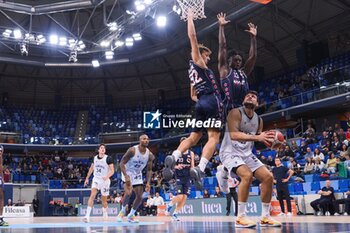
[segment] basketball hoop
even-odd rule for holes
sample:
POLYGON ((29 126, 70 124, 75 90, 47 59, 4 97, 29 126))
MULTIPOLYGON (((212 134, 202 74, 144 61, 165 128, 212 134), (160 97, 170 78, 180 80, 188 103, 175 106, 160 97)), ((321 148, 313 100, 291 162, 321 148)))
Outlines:
POLYGON ((178 3, 181 9, 181 19, 185 21, 187 20, 188 12, 190 9, 193 13, 193 18, 194 20, 206 18, 204 10, 204 6, 205 0, 177 0, 178 3))

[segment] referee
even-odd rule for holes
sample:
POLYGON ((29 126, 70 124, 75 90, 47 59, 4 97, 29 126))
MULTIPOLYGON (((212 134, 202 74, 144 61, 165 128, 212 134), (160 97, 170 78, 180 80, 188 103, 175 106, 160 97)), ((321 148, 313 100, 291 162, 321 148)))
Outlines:
POLYGON ((276 167, 274 167, 272 171, 274 178, 274 183, 276 184, 277 194, 277 200, 278 198, 280 204, 281 210, 280 216, 284 216, 285 211, 284 204, 284 200, 286 200, 287 206, 288 211, 287 216, 292 216, 291 200, 290 195, 288 188, 288 182, 290 178, 293 174, 292 170, 282 165, 280 158, 276 157, 275 160, 276 167), (287 175, 288 173, 288 177, 286 177, 287 175))

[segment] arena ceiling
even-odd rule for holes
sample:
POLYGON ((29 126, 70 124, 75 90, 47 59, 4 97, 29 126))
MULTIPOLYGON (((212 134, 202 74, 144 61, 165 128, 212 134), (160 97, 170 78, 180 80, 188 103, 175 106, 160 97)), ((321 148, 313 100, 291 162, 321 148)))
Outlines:
MULTIPOLYGON (((150 100, 157 96, 159 90, 164 90, 167 96, 188 96, 188 85, 187 73, 189 54, 189 45, 186 33, 186 25, 172 9, 176 0, 155 0, 142 11, 135 10, 135 0, 0 0, 0 92, 7 93, 9 99, 17 99, 29 103, 46 101, 50 103, 58 95, 65 99, 107 97, 122 102, 134 97, 150 100), (135 42, 132 47, 114 45, 117 40, 122 41, 136 33, 140 33, 143 39, 135 42), (161 14, 167 16, 167 26, 159 29, 153 17, 161 14), (57 34, 58 44, 61 37, 65 37, 64 45, 50 45, 50 37, 57 34), (105 51, 114 51, 114 59, 106 60, 105 51), (93 68, 91 62, 94 58, 100 61, 100 67, 93 68), (69 62, 70 57, 76 50, 77 62, 69 62), (21 31, 21 37, 13 38, 15 29, 21 31), (111 42, 110 46, 104 47, 100 45, 102 41, 111 42), (109 30, 114 21, 117 26, 115 30, 109 30), (46 41, 40 41, 40 36, 44 37, 46 41), (6 30, 11 30, 10 35, 6 34, 6 30), (28 53, 23 52, 23 44, 28 53)), ((258 25, 258 55, 257 66, 264 67, 266 74, 290 69, 297 64, 296 51, 307 41, 311 43, 327 39, 333 52, 338 53, 350 47, 350 2, 346 0, 273 0, 269 5, 263 5, 244 0, 207 0, 205 4, 206 19, 195 21, 199 39, 214 51, 210 65, 215 71, 217 62, 217 27, 216 13, 225 12, 231 21, 226 30, 229 48, 239 49, 247 55, 250 43, 249 37, 244 31, 248 22, 252 22, 258 25)))

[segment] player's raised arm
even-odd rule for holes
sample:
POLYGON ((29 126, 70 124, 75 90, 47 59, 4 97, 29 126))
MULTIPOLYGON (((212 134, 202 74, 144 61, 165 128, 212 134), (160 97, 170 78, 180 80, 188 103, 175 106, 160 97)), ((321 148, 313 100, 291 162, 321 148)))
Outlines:
POLYGON ((253 71, 256 62, 257 56, 257 45, 256 40, 257 30, 257 26, 256 26, 252 23, 248 23, 249 30, 244 30, 250 34, 251 41, 250 46, 249 56, 245 64, 244 69, 245 72, 247 76, 253 71))
POLYGON ((201 56, 199 49, 196 33, 193 17, 193 11, 192 13, 189 9, 187 20, 188 36, 190 40, 191 48, 191 56, 193 61, 197 64, 202 67, 207 68, 207 66, 201 56))
POLYGON ((218 35, 219 41, 218 61, 218 70, 220 74, 220 79, 222 79, 226 77, 228 73, 227 54, 227 47, 224 29, 225 25, 231 21, 225 19, 226 15, 227 14, 221 13, 217 15, 219 26, 219 37, 218 35))

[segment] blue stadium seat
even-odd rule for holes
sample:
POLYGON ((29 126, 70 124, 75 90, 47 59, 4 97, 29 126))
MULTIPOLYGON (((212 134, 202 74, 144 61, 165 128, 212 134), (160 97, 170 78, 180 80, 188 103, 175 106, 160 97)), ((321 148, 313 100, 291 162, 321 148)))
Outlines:
POLYGON ((306 174, 308 175, 304 175, 304 177, 305 179, 304 178, 305 182, 312 182, 313 180, 313 174, 306 174))
POLYGON ((303 190, 307 192, 313 191, 311 189, 311 182, 306 182, 304 183, 303 184, 303 190))
POLYGON ((288 188, 290 192, 290 193, 294 193, 295 192, 294 185, 293 183, 289 184, 288 183, 288 188))
POLYGON ((344 180, 346 179, 342 180, 339 180, 339 190, 342 191, 348 191, 349 185, 348 180, 344 180))
POLYGON ((317 182, 312 182, 311 185, 311 191, 317 191, 321 189, 320 182, 319 182, 315 181, 317 182))
POLYGON ((303 186, 303 184, 301 183, 294 183, 294 192, 298 195, 300 195, 304 193, 303 186))

